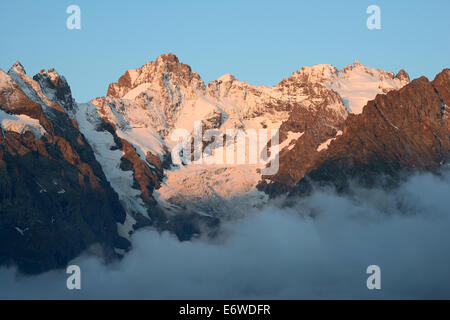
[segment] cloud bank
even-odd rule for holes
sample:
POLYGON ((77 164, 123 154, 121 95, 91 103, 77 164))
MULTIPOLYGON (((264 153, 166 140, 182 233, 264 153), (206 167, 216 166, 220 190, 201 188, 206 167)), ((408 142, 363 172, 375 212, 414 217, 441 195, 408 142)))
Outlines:
POLYGON ((133 248, 122 261, 106 265, 97 256, 85 254, 71 262, 80 266, 82 274, 82 290, 70 292, 66 287, 67 275, 62 270, 31 277, 20 275, 12 268, 0 268, 0 298, 81 299, 99 298, 106 299, 285 299, 322 298, 341 299, 364 298, 372 299, 387 298, 415 299, 420 298, 450 298, 450 173, 446 172, 439 176, 427 174, 413 176, 396 191, 369 190, 359 189, 353 198, 338 196, 331 192, 316 192, 313 196, 298 200, 294 207, 284 208, 276 201, 238 221, 228 223, 223 226, 222 235, 213 243, 201 239, 190 242, 179 242, 171 235, 143 229, 133 236, 133 248), (381 267, 381 290, 368 290, 366 286, 366 268, 373 264, 381 267))

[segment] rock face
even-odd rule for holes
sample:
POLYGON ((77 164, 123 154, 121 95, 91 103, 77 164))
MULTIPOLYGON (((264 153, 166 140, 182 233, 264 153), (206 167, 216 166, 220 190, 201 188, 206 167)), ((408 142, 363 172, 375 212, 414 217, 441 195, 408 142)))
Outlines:
POLYGON ((63 107, 67 110, 71 110, 74 108, 75 102, 72 96, 71 90, 65 78, 65 77, 59 75, 53 68, 47 71, 43 70, 32 78, 38 82, 43 93, 53 101, 57 103, 63 107))
POLYGON ((20 64, 16 64, 7 74, 0 70, 0 120, 2 131, 0 138, 0 264, 16 264, 21 271, 28 273, 39 273, 50 269, 63 267, 72 259, 93 244, 101 244, 107 257, 115 257, 114 249, 128 249, 129 242, 117 234, 117 223, 122 223, 125 219, 125 212, 104 174, 100 165, 96 160, 92 149, 78 129, 77 125, 57 102, 59 99, 59 95, 51 96, 57 101, 52 101, 41 90, 37 82, 28 77, 20 64))
POLYGON ((402 69, 397 73, 396 78, 399 79, 401 81, 410 82, 410 78, 408 74, 407 74, 405 70, 402 69))
POLYGON ((308 194, 314 186, 333 186, 339 192, 347 191, 351 181, 355 181, 365 187, 372 187, 379 184, 387 186, 395 185, 402 171, 421 170, 433 170, 438 168, 449 159, 450 155, 449 89, 450 85, 450 69, 445 69, 431 82, 425 77, 418 78, 399 90, 390 92, 384 95, 379 95, 373 100, 369 101, 360 115, 350 115, 343 126, 343 134, 330 143, 329 148, 320 153, 310 166, 307 172, 291 191, 291 196, 308 194))

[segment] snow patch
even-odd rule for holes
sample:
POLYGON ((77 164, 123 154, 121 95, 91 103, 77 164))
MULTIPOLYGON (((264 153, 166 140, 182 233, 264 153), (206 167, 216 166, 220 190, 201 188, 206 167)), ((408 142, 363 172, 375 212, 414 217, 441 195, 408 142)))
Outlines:
POLYGON ((336 137, 342 135, 342 131, 340 130, 339 130, 336 135, 335 137, 328 139, 328 140, 318 146, 317 150, 319 152, 329 149, 328 148, 332 141, 333 141, 337 138, 336 137))
POLYGON ((155 190, 154 195, 156 199, 169 215, 189 211, 199 214, 209 216, 218 216, 226 218, 231 218, 242 217, 250 209, 266 203, 268 199, 265 193, 256 190, 256 186, 261 176, 256 172, 257 166, 245 165, 240 166, 200 165, 191 164, 177 169, 166 171, 167 178, 162 184, 161 189, 155 190))
POLYGON ((126 94, 124 95, 123 99, 133 100, 142 93, 146 91, 151 88, 151 84, 147 83, 142 83, 144 84, 141 84, 131 90, 126 94))
POLYGON ((0 109, 0 126, 3 131, 11 131, 15 132, 19 134, 24 134, 27 130, 33 133, 35 137, 39 139, 47 133, 46 131, 39 122, 39 120, 30 117, 26 115, 17 115, 9 114, 4 111, 0 109))
POLYGON ((295 146, 295 141, 297 141, 302 135, 303 137, 304 132, 295 132, 289 131, 288 133, 288 137, 279 145, 279 149, 280 153, 286 146, 290 150, 295 146), (294 142, 294 143, 291 144, 291 142, 294 142))

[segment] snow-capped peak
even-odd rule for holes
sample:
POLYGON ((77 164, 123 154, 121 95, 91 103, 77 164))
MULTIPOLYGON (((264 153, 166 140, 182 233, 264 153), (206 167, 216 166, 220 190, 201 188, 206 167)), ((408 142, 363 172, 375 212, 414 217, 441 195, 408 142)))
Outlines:
MULTIPOLYGON (((159 56, 155 61, 146 63, 139 68, 127 70, 123 76, 119 78, 118 83, 111 83, 108 88, 107 97, 123 98, 133 89, 132 100, 151 87, 155 90, 161 90, 169 89, 169 94, 173 95, 174 91, 169 88, 181 87, 199 90, 204 90, 205 86, 199 75, 191 70, 190 66, 179 62, 178 58, 173 54, 170 53, 159 56), (133 90, 139 88, 139 90, 133 90)), ((131 98, 128 95, 127 99, 131 98)))
POLYGON ((218 81, 225 82, 231 82, 237 79, 232 75, 233 74, 227 73, 223 75, 215 80, 215 81, 220 82, 218 81))
POLYGON ((294 77, 300 77, 304 81, 316 83, 314 82, 322 82, 330 78, 337 73, 338 69, 330 64, 317 64, 312 66, 303 66, 300 71, 293 74, 294 77))
POLYGON ((356 61, 352 65, 346 66, 343 71, 339 70, 324 82, 325 85, 339 94, 349 113, 353 113, 358 114, 362 112, 364 107, 368 101, 374 99, 377 94, 385 93, 391 90, 398 89, 409 83, 409 77, 405 71, 399 73, 399 77, 395 77, 394 73, 365 66, 356 61))
POLYGON ((338 93, 342 101, 346 107, 348 113, 361 113, 364 107, 368 101, 374 99, 377 94, 381 93, 385 93, 391 90, 398 89, 409 83, 409 75, 402 69, 395 77, 394 73, 365 66, 358 61, 354 61, 352 65, 348 65, 341 70, 329 64, 320 64, 312 66, 304 66, 298 71, 293 73, 291 77, 280 82, 279 86, 286 87, 291 91, 296 90, 300 87, 306 85, 324 86, 338 93))
POLYGON ((180 62, 178 58, 175 54, 171 53, 166 53, 166 54, 159 55, 155 61, 156 64, 159 65, 167 67, 170 66, 175 66, 180 64, 180 62))

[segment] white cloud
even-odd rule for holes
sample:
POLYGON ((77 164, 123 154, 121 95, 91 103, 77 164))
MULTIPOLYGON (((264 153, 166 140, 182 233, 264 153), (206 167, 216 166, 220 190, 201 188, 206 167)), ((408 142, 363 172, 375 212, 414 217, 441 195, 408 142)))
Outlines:
POLYGON ((395 191, 387 192, 379 190, 357 190, 353 199, 329 193, 317 192, 312 196, 298 201, 295 207, 283 208, 275 202, 241 220, 223 226, 222 235, 212 243, 202 240, 180 243, 172 236, 144 229, 133 236, 133 249, 121 262, 105 265, 100 258, 86 254, 71 263, 80 265, 82 272, 82 290, 77 292, 67 290, 65 285, 67 276, 63 271, 56 271, 33 277, 18 276, 13 269, 0 269, 0 298, 156 298, 160 299, 183 298, 360 298, 450 298, 450 209, 450 174, 439 177, 428 174, 413 177, 395 191), (369 291, 366 287, 366 267, 373 264, 381 266, 382 291, 369 291))

